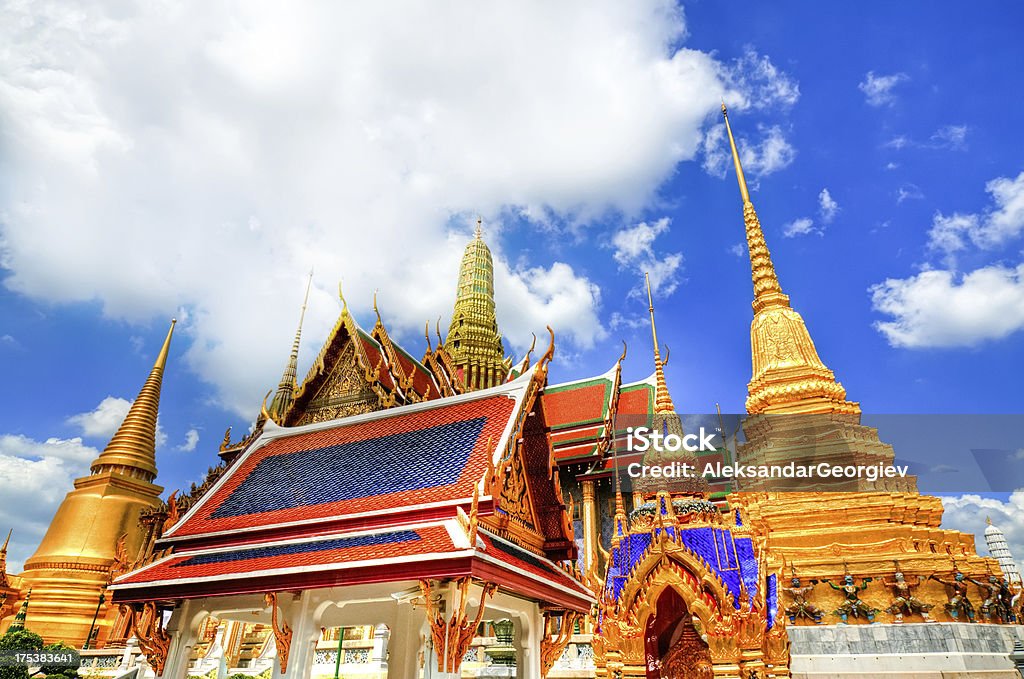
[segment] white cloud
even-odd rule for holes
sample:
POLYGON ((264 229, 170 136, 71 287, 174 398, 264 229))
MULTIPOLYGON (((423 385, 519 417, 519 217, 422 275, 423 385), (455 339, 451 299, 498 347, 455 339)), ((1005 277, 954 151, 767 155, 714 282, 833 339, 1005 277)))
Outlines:
POLYGON ((987 340, 1002 339, 1024 328, 1024 263, 1015 269, 994 265, 977 269, 962 276, 947 270, 928 270, 906 279, 889 279, 870 288, 874 310, 893 317, 891 321, 879 321, 874 324, 892 346, 910 348, 972 346, 987 340))
POLYGON ((5 500, 0 505, 0 526, 11 526, 15 528, 8 555, 8 572, 20 572, 22 563, 38 545, 57 507, 75 478, 87 474, 89 463, 98 456, 99 451, 83 444, 80 438, 63 439, 51 438, 44 441, 37 441, 21 435, 0 435, 0 496, 5 500))
POLYGON ((809 218, 800 218, 788 223, 783 226, 783 233, 784 237, 791 238, 798 236, 807 235, 813 233, 821 233, 820 229, 815 228, 813 221, 809 218))
POLYGON ((986 518, 991 518, 993 524, 1003 531, 1011 552, 1024 572, 1024 490, 1019 489, 1011 494, 1007 502, 972 494, 942 498, 944 509, 942 527, 952 528, 975 535, 977 552, 981 555, 989 555, 984 535, 986 525, 986 518))
POLYGON ((200 437, 198 430, 194 428, 187 430, 185 436, 185 440, 182 445, 178 446, 178 450, 185 452, 191 452, 195 450, 199 441, 200 437))
POLYGON ((903 185, 898 190, 897 201, 898 205, 907 200, 918 200, 924 198, 923 192, 915 184, 909 183, 903 185))
MULTIPOLYGON (((758 124, 759 142, 753 143, 742 135, 738 135, 736 142, 744 172, 749 177, 757 178, 768 175, 789 166, 795 158, 796 150, 786 139, 779 125, 767 126, 758 124)), ((704 137, 703 146, 704 161, 703 167, 711 176, 723 177, 732 169, 732 158, 723 123, 711 127, 704 137)))
POLYGON ((613 235, 611 244, 614 249, 614 258, 621 268, 632 270, 640 276, 649 272, 653 294, 667 297, 673 293, 679 284, 678 272, 683 260, 682 253, 669 253, 659 257, 654 248, 654 242, 657 237, 669 230, 670 218, 664 217, 652 223, 642 222, 634 226, 621 229, 613 235))
MULTIPOLYGON (((501 284, 496 283, 496 304, 501 308, 515 310, 515 324, 501 325, 504 332, 507 327, 520 336, 529 328, 537 329, 538 336, 543 338, 543 326, 550 324, 556 333, 556 345, 564 348, 566 340, 572 346, 588 349, 592 347, 595 341, 607 337, 607 332, 601 323, 595 310, 600 306, 600 288, 586 278, 578 275, 569 264, 557 262, 548 268, 539 267, 511 270, 499 261, 496 265, 496 278, 501 284)), ((561 358, 556 351, 556 359, 561 358)))
POLYGON ((864 93, 867 103, 872 106, 878 107, 894 103, 895 99, 894 90, 896 86, 909 80, 909 76, 902 72, 889 75, 876 75, 872 70, 865 75, 865 80, 858 84, 858 88, 864 93))
POLYGON ((942 251, 948 255, 966 249, 968 242, 982 249, 994 249, 1019 236, 1024 229, 1024 171, 1015 178, 1001 177, 988 182, 985 187, 993 202, 981 212, 965 214, 958 213, 948 216, 939 213, 935 215, 929 235, 929 249, 942 251))
POLYGON ((819 206, 819 216, 824 224, 830 224, 841 209, 838 204, 832 197, 828 189, 824 187, 819 194, 818 198, 819 206))
MULTIPOLYGON (((1 256, 9 289, 52 302, 99 301, 107 315, 140 324, 188 310, 178 341, 189 340, 188 366, 213 385, 220 403, 251 416, 263 392, 275 382, 292 333, 306 270, 317 270, 305 337, 322 339, 339 311, 333 290, 341 277, 354 312, 367 312, 371 290, 378 287, 397 334, 418 339, 423 320, 449 313, 464 234, 449 239, 453 216, 476 210, 493 218, 507 208, 583 220, 611 209, 636 214, 680 161, 694 158, 703 140, 703 125, 722 100, 793 99, 797 89, 761 56, 751 58, 745 94, 725 82, 725 67, 705 52, 677 47, 686 35, 682 11, 666 0, 559 4, 391 4, 139 3, 126 12, 118 3, 92 5, 85 13, 75 3, 51 1, 10 6, 0 28, 0 102, 5 194, 19 199, 2 204, 1 256)), ((514 346, 526 346, 530 332, 549 321, 579 349, 600 336, 596 305, 549 316, 556 298, 596 304, 586 274, 548 260, 503 265, 522 307, 499 309, 503 332, 514 346), (544 297, 539 277, 564 287, 544 297)), ((788 163, 793 153, 776 128, 759 147, 751 172, 769 172, 788 163)), ((498 237, 489 238, 500 260, 498 237)), ((318 347, 305 346, 306 361, 318 347)))
POLYGON ((106 396, 94 410, 78 414, 67 418, 67 423, 79 427, 83 435, 92 438, 109 439, 115 433, 127 414, 131 405, 130 401, 118 397, 106 396))
POLYGON ((738 258, 742 258, 747 252, 746 247, 743 243, 737 243, 732 245, 728 250, 731 254, 738 258))
POLYGON ((969 127, 966 125, 947 125, 936 131, 932 136, 930 142, 934 148, 945 148, 955 150, 963 150, 967 148, 966 139, 969 127))
POLYGON ((725 70, 725 78, 742 96, 734 105, 741 109, 750 106, 757 109, 780 108, 790 107, 798 101, 800 94, 798 83, 775 66, 767 55, 761 55, 748 46, 743 56, 731 63, 725 70))
MULTIPOLYGON (((98 405, 94 410, 74 415, 67 418, 66 423, 80 428, 83 436, 101 440, 105 442, 112 437, 126 416, 133 402, 119 397, 107 396, 98 405)), ((158 420, 155 438, 157 448, 163 447, 167 441, 167 437, 158 420)))

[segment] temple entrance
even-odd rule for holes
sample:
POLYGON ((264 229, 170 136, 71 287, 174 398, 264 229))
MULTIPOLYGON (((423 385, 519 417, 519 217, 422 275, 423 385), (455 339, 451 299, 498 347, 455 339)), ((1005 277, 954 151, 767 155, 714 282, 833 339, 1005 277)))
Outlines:
POLYGON ((647 679, 711 679, 713 672, 708 647, 693 624, 693 618, 684 601, 672 587, 667 587, 658 599, 655 614, 648 619, 645 635, 645 663, 647 679))

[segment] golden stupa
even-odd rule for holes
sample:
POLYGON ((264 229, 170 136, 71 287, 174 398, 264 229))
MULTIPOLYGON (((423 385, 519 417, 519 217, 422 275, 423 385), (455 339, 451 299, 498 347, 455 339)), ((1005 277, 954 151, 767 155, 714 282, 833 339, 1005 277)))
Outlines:
POLYGON ((164 489, 153 482, 157 474, 155 444, 158 408, 163 375, 174 327, 173 321, 150 374, 121 425, 102 453, 92 463, 89 475, 78 479, 59 507, 39 547, 26 563, 17 583, 24 599, 27 591, 33 592, 27 612, 27 627, 42 636, 47 643, 62 640, 80 648, 85 643, 90 633, 110 625, 114 614, 102 596, 113 569, 144 549, 146 540, 140 521, 143 512, 161 507, 160 494, 164 489))
MULTIPOLYGON (((999 573, 993 560, 977 556, 973 536, 940 527, 943 511, 940 498, 918 494, 914 477, 869 482, 859 479, 853 492, 758 492, 756 481, 728 499, 764 537, 766 552, 785 575, 839 583, 845 574, 879 579, 901 569, 908 576, 925 577, 916 595, 941 610, 947 599, 943 584, 926 579, 932 575, 947 576, 956 570, 979 577, 999 573)), ((894 463, 893 447, 881 442, 876 429, 862 425, 860 405, 847 399, 845 390, 819 356, 803 318, 792 308, 779 283, 755 208, 751 200, 724 103, 722 108, 741 195, 754 292, 751 332, 752 378, 748 386, 747 417, 743 425, 746 441, 736 450, 741 463, 758 465, 794 461, 873 465, 894 463)), ((828 612, 841 604, 842 595, 828 586, 817 586, 812 596, 828 612)), ((887 587, 871 587, 861 597, 869 604, 884 610, 893 600, 887 587)))

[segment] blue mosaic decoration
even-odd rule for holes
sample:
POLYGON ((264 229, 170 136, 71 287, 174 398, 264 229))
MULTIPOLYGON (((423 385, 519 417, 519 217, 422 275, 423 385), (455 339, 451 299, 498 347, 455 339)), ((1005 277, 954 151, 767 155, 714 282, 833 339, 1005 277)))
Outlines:
POLYGON ((766 587, 767 629, 772 629, 775 624, 778 613, 778 580, 777 575, 773 573, 766 578, 766 587))
POLYGON ((296 544, 260 547, 227 552, 196 555, 179 563, 173 564, 172 568, 230 562, 272 557, 359 547, 378 546, 388 544, 421 541, 420 536, 414 531, 405 530, 390 533, 341 538, 296 544))
POLYGON ((735 538, 728 529, 709 527, 683 528, 668 527, 655 529, 648 533, 632 533, 624 536, 618 547, 613 549, 613 565, 609 568, 607 590, 617 602, 630 572, 646 554, 653 540, 663 530, 674 538, 678 529, 680 542, 703 559, 722 580, 733 597, 735 608, 740 608, 741 581, 751 599, 757 596, 759 585, 758 563, 754 551, 752 539, 747 537, 735 538))
POLYGON ((485 416, 474 419, 354 442, 270 456, 262 460, 240 485, 210 516, 216 519, 359 499, 392 493, 433 488, 452 484, 459 478, 486 422, 485 416))

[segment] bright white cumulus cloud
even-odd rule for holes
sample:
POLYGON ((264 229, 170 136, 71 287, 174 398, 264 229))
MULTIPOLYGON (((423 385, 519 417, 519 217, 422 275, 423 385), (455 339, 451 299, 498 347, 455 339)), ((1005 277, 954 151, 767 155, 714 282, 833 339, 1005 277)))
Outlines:
POLYGON ((993 498, 985 498, 975 494, 942 498, 944 508, 943 527, 951 528, 975 535, 977 553, 984 556, 989 554, 984 534, 987 527, 986 518, 990 518, 993 524, 1003 531, 1009 548, 1024 573, 1024 489, 1019 489, 1012 493, 1006 502, 993 498))
POLYGON ((955 213, 951 215, 936 214, 929 235, 929 247, 949 255, 965 249, 970 245, 983 249, 995 249, 1019 237, 1024 230, 1024 171, 1014 177, 999 177, 986 183, 985 190, 991 196, 990 204, 980 213, 955 213))
MULTIPOLYGON (((80 429, 83 436, 100 441, 104 443, 111 438, 120 426, 128 412, 133 402, 123 398, 111 396, 107 396, 93 410, 67 417, 67 423, 80 429)), ((167 435, 160 425, 158 419, 155 437, 155 444, 157 448, 162 448, 167 442, 167 435)))
MULTIPOLYGON (((664 217, 654 222, 644 222, 618 230, 613 234, 611 245, 614 251, 613 257, 620 267, 634 272, 639 277, 649 273, 652 294, 664 296, 671 295, 679 285, 679 271, 683 261, 682 253, 674 252, 660 254, 655 248, 655 242, 658 237, 670 230, 670 218, 664 217)), ((639 286, 632 289, 636 294, 641 290, 639 286)))
MULTIPOLYGON (((417 342, 424 321, 450 314, 455 274, 470 229, 459 218, 479 211, 492 226, 506 208, 585 219, 613 209, 628 215, 645 205, 680 160, 692 159, 704 141, 704 125, 723 99, 738 107, 766 96, 783 105, 797 96, 797 86, 760 54, 726 65, 706 53, 679 46, 687 28, 681 10, 668 0, 493 4, 197 3, 77 3, 46 1, 9 5, 0 28, 0 169, 5 181, 0 206, 0 258, 8 288, 37 299, 60 302, 101 301, 106 315, 146 323, 186 311, 189 367, 213 385, 219 403, 248 416, 280 372, 294 328, 306 271, 316 271, 302 357, 308 361, 338 314, 337 279, 356 313, 367 313, 372 290, 379 289, 382 312, 400 335, 417 342)), ((548 322, 578 350, 603 337, 599 292, 585 272, 558 261, 506 261, 496 246, 500 323, 511 349, 522 349, 548 322)), ((776 128, 767 128, 751 160, 751 172, 770 172, 786 165, 794 152, 776 128)))
POLYGON ((1013 268, 995 265, 980 268, 963 275, 947 270, 928 270, 906 279, 889 279, 870 288, 874 310, 891 316, 892 320, 875 322, 875 326, 893 346, 912 348, 974 346, 986 340, 1002 339, 1024 328, 1024 264, 1013 268))
POLYGON ((12 573, 20 572, 22 563, 38 545, 60 501, 71 487, 74 479, 87 473, 90 462, 98 456, 99 450, 84 444, 81 438, 35 440, 22 435, 0 435, 0 496, 4 501, 0 506, 0 526, 14 526, 8 560, 8 571, 12 573))

